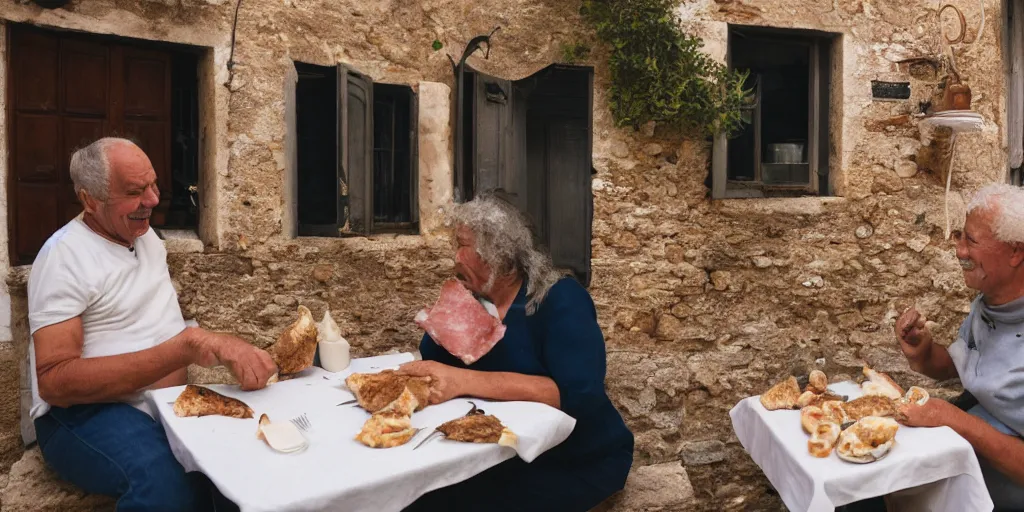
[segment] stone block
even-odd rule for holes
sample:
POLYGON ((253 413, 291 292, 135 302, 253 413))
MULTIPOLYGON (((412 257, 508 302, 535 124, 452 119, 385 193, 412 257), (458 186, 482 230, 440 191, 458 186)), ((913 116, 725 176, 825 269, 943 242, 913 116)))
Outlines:
POLYGON ((7 485, 0 492, 0 512, 52 512, 77 511, 114 511, 115 501, 110 497, 88 494, 69 483, 62 481, 46 466, 38 447, 25 452, 20 460, 12 466, 7 485))
POLYGON ((683 446, 682 454, 683 460, 687 466, 705 465, 723 461, 725 458, 725 446, 721 441, 715 440, 706 440, 687 443, 683 446))
POLYGON ((679 461, 637 467, 635 465, 628 478, 623 491, 609 500, 602 508, 610 512, 641 512, 667 510, 681 510, 693 500, 694 492, 686 471, 679 461))

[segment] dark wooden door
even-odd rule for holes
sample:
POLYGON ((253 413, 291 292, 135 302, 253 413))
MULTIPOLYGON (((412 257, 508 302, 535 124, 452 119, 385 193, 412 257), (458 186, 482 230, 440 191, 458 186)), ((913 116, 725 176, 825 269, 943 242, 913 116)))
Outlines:
POLYGON ((153 224, 160 225, 170 202, 170 77, 170 55, 163 51, 142 49, 117 41, 13 25, 9 31, 10 70, 8 74, 10 146, 9 201, 10 246, 12 264, 30 264, 49 235, 81 212, 69 174, 70 155, 77 149, 103 136, 115 135, 133 138, 147 154, 156 171, 161 192, 161 204, 154 213, 153 224))

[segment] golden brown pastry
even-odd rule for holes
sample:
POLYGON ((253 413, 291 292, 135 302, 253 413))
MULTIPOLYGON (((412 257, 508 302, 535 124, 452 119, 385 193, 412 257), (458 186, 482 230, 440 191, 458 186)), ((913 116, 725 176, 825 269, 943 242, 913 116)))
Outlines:
POLYGON ((838 401, 829 401, 819 405, 810 405, 801 409, 801 425, 806 433, 813 434, 818 425, 823 422, 834 423, 840 425, 848 421, 848 417, 843 407, 843 403, 838 401))
POLYGON ((449 440, 478 443, 496 443, 500 445, 514 447, 518 441, 517 436, 504 426, 499 419, 491 415, 473 414, 449 421, 436 428, 449 440))
POLYGON ((798 403, 801 393, 796 378, 791 375, 789 378, 775 385, 760 396, 760 402, 767 410, 792 409, 797 408, 798 403))
POLYGON ((828 381, 825 373, 819 370, 813 370, 810 374, 808 384, 806 390, 811 391, 817 394, 822 394, 827 391, 828 381))
POLYGON ((883 396, 895 400, 897 400, 903 396, 904 392, 902 388, 890 377, 884 373, 878 372, 867 367, 863 367, 863 374, 869 379, 861 384, 865 395, 872 395, 883 396))
POLYGON ((892 400, 883 396, 871 395, 866 395, 859 398, 843 404, 843 407, 850 421, 857 421, 865 417, 873 416, 886 417, 895 415, 896 411, 895 406, 892 400))
POLYGON ((811 405, 821 406, 823 404, 827 402, 834 401, 841 402, 846 401, 844 397, 828 392, 821 394, 817 394, 810 391, 805 391, 798 400, 798 407, 802 408, 811 405))
POLYGON ((317 346, 317 328, 311 312, 304 306, 300 305, 298 308, 299 318, 279 336, 277 342, 267 349, 279 370, 279 377, 300 372, 312 366, 317 346))
POLYGON ((188 385, 174 402, 173 409, 178 417, 218 415, 245 419, 253 417, 253 410, 244 403, 239 400, 222 395, 204 387, 193 385, 188 385))
POLYGON ((895 419, 870 416, 861 419, 841 433, 836 447, 837 455, 844 460, 857 463, 869 463, 880 459, 889 453, 895 442, 895 435, 899 426, 895 419))
POLYGON ((367 420, 355 439, 369 447, 376 448, 390 448, 407 443, 419 430, 411 427, 411 416, 418 405, 417 399, 406 387, 399 397, 387 406, 375 413, 367 420))
POLYGON ((430 377, 415 377, 400 375, 392 370, 385 370, 378 373, 358 374, 351 374, 345 381, 346 385, 355 396, 361 407, 372 413, 379 411, 395 400, 407 389, 416 397, 418 405, 417 411, 429 405, 430 377))
POLYGON ((808 450, 810 454, 816 457, 823 458, 828 457, 831 453, 841 432, 841 428, 839 424, 828 422, 823 422, 818 424, 812 433, 812 437, 808 441, 808 450))

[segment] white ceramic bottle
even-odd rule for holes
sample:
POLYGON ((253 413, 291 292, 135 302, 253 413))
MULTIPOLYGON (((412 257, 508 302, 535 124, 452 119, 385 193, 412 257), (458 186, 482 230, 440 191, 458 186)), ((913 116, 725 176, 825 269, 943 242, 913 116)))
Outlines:
POLYGON ((322 320, 318 325, 318 341, 320 360, 322 367, 329 372, 341 372, 350 365, 350 345, 341 334, 339 327, 330 315, 330 311, 326 311, 322 320))

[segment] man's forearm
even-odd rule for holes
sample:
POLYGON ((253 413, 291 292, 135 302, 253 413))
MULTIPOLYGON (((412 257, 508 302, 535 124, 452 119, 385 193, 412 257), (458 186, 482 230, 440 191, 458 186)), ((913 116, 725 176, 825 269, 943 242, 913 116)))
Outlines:
POLYGON ((928 351, 922 354, 918 358, 908 360, 910 367, 915 371, 936 380, 946 380, 957 376, 956 368, 945 347, 932 343, 928 351))
POLYGON ((486 399, 509 401, 532 401, 546 404, 556 408, 560 408, 560 394, 557 386, 553 380, 547 377, 537 376, 508 372, 486 372, 471 370, 462 370, 466 372, 462 393, 486 399))
POLYGON ((191 363, 191 353, 183 333, 155 347, 133 353, 93 358, 76 358, 58 362, 48 366, 38 368, 40 396, 51 405, 64 406, 115 401, 168 378, 191 363))
POLYGON ((968 441, 979 455, 987 460, 999 471, 1010 478, 1019 485, 1024 485, 1024 442, 1019 438, 1003 434, 981 419, 965 412, 957 411, 957 415, 949 421, 949 426, 968 441))

